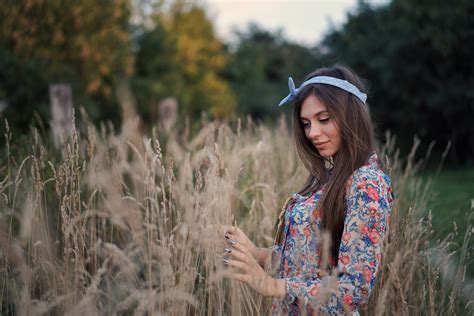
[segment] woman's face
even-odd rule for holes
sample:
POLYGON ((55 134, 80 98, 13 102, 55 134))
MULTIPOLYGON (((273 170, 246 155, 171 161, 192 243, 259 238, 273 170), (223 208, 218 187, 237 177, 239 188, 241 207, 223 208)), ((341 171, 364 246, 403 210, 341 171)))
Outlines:
POLYGON ((318 100, 312 93, 303 102, 300 112, 300 117, 301 125, 303 126, 306 137, 311 141, 321 156, 326 157, 335 155, 339 150, 341 143, 341 137, 335 121, 329 114, 325 105, 318 100))

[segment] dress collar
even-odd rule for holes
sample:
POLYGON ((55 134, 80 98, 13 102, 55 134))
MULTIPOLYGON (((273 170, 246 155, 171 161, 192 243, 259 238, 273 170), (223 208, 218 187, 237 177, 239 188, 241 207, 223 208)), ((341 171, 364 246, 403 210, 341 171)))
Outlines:
MULTIPOLYGON (((368 161, 362 166, 372 166, 378 168, 381 166, 381 162, 378 156, 374 150, 369 157, 368 161)), ((302 195, 296 192, 295 192, 291 194, 291 196, 295 201, 300 202, 307 200, 310 197, 314 195, 314 193, 307 196, 302 195)), ((332 174, 332 169, 330 169, 326 171, 332 174)))

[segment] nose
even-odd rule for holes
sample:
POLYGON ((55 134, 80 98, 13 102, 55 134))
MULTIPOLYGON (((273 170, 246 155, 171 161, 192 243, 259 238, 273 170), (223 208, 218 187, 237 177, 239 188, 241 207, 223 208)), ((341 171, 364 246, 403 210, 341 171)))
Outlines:
POLYGON ((319 124, 311 124, 310 130, 308 136, 309 138, 314 139, 318 138, 321 134, 321 130, 319 124))

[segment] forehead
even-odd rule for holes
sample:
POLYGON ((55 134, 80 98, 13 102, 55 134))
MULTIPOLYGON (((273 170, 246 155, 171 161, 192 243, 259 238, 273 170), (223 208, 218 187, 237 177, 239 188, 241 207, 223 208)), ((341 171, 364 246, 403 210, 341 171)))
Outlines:
POLYGON ((302 106, 301 105, 300 116, 302 118, 311 118, 320 113, 327 111, 327 109, 325 105, 321 102, 320 102, 318 98, 312 94, 311 94, 304 100, 302 106))

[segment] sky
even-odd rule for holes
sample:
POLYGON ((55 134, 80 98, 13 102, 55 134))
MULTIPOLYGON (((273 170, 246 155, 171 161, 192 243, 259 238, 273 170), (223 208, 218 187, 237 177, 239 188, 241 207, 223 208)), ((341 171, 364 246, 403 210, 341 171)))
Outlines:
MULTIPOLYGON (((225 41, 231 41, 235 38, 232 35, 232 29, 237 28, 238 30, 245 31, 249 22, 255 22, 265 30, 275 31, 281 28, 285 37, 295 42, 305 45, 312 46, 317 44, 331 27, 340 27, 346 20, 347 12, 353 11, 357 6, 357 0, 235 0, 205 0, 203 1, 207 8, 209 15, 214 22, 217 35, 225 41)), ((382 4, 387 2, 387 0, 367 0, 372 4, 382 4)))

